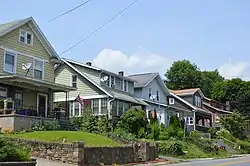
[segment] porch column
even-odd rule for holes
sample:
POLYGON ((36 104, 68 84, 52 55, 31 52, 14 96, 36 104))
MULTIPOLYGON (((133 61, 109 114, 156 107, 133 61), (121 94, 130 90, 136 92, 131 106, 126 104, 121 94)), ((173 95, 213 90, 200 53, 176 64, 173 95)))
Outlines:
POLYGON ((193 111, 193 116, 194 126, 194 130, 196 130, 196 114, 194 110, 193 111))
POLYGON ((68 119, 69 118, 69 114, 68 103, 68 92, 65 92, 66 96, 65 103, 65 119, 68 119))

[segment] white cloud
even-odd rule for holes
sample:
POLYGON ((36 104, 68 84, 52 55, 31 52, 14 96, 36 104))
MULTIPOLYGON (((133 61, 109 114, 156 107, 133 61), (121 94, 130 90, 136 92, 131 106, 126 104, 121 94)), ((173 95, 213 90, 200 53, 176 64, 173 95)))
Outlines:
POLYGON ((128 74, 132 74, 148 72, 158 72, 163 76, 172 63, 171 59, 167 59, 167 58, 157 54, 149 53, 143 55, 139 54, 133 54, 129 55, 117 50, 108 49, 104 49, 94 58, 93 63, 94 65, 107 70, 115 72, 122 70, 124 71, 126 75, 128 74))
POLYGON ((244 62, 240 62, 232 61, 231 59, 219 67, 219 73, 226 78, 230 79, 233 78, 238 77, 244 79, 249 80, 250 76, 248 71, 249 71, 250 67, 250 64, 244 62))

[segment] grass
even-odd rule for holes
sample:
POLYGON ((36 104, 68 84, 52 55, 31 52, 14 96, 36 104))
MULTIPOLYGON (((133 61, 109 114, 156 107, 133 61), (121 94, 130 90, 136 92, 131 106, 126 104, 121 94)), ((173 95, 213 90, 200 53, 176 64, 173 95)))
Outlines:
POLYGON ((33 132, 24 133, 12 134, 5 134, 5 136, 10 137, 19 138, 23 138, 33 140, 37 140, 51 142, 62 142, 62 141, 64 138, 68 141, 65 143, 71 143, 75 141, 83 141, 86 146, 119 146, 120 144, 112 140, 101 135, 88 133, 87 132, 73 131, 35 131, 33 132))

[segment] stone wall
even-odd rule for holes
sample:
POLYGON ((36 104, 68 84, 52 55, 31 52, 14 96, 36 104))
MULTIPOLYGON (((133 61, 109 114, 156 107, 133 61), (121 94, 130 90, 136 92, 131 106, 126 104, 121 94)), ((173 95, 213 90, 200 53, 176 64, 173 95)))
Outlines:
POLYGON ((100 163, 107 164, 115 164, 113 163, 122 164, 144 161, 149 161, 153 160, 158 157, 158 145, 151 145, 148 143, 138 143, 131 145, 127 146, 113 147, 85 147, 83 142, 73 142, 72 144, 52 143, 47 142, 37 141, 22 139, 10 138, 11 141, 14 141, 24 145, 31 149, 31 156, 36 157, 43 158, 55 161, 58 161, 66 163, 78 165, 83 166, 81 165, 100 164, 100 163))

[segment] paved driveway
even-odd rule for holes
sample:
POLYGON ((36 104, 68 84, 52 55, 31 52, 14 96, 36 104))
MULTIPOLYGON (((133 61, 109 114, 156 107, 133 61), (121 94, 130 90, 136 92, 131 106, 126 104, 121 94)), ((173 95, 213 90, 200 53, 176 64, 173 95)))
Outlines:
POLYGON ((66 164, 58 162, 56 162, 44 159, 39 158, 35 158, 37 159, 37 166, 75 166, 77 165, 66 164))

